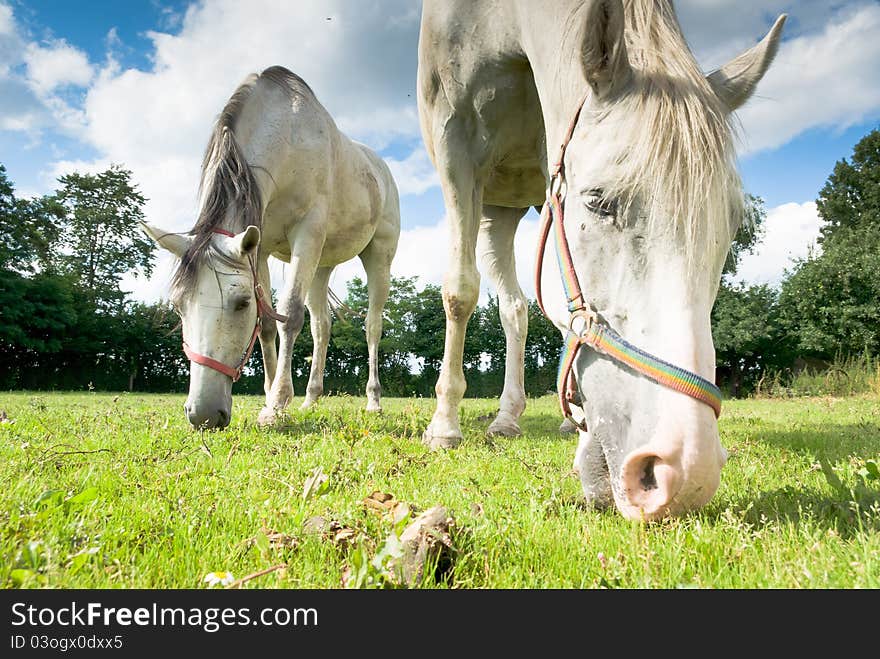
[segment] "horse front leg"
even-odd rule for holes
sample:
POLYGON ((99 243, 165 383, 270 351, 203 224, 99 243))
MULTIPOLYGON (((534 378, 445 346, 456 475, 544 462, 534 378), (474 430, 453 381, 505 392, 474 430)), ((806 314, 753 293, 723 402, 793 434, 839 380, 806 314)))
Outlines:
MULTIPOLYGON (((267 397, 267 401, 275 375, 277 367, 277 354, 276 341, 278 330, 275 319, 265 314, 261 321, 261 329, 259 337, 264 369, 264 390, 267 397)), ((263 290, 268 297, 271 293, 271 281, 267 258, 263 257, 260 261, 258 278, 263 290)))
POLYGON ((515 266, 514 239, 520 221, 528 209, 517 209, 492 206, 484 206, 478 241, 478 251, 484 267, 497 290, 499 313, 506 340, 505 375, 499 413, 487 430, 489 436, 517 436, 522 433, 517 421, 525 408, 526 402, 524 386, 524 364, 526 340, 528 327, 528 302, 518 283, 515 266))
POLYGON ((579 435, 579 442, 573 464, 573 468, 580 478, 584 494, 588 504, 599 509, 605 509, 611 507, 614 501, 612 491, 609 469, 603 448, 598 440, 592 437, 591 432, 580 430, 575 430, 579 435))
POLYGON ((458 411, 467 386, 463 370, 463 354, 467 324, 476 307, 479 293, 480 275, 476 265, 476 246, 482 202, 482 184, 477 181, 474 170, 461 162, 451 162, 450 154, 465 152, 448 143, 445 151, 438 153, 438 164, 448 217, 449 239, 448 267, 442 288, 442 295, 446 320, 444 353, 440 374, 435 387, 437 405, 431 421, 423 436, 423 442, 433 449, 456 447, 462 438, 458 411))
POLYGON ((294 344, 304 324, 305 297, 314 277, 324 244, 326 215, 323 211, 311 210, 288 236, 291 252, 289 273, 279 300, 279 312, 287 317, 287 321, 280 323, 279 332, 278 365, 265 406, 261 411, 257 421, 261 426, 275 423, 279 416, 289 404, 294 395, 291 363, 294 344))
POLYGON ((323 385, 325 364, 331 331, 331 321, 328 300, 328 293, 329 281, 333 268, 329 267, 318 268, 309 291, 306 303, 310 316, 310 326, 313 342, 313 350, 308 383, 306 389, 306 397, 300 408, 305 409, 314 405, 319 397, 323 395, 324 389, 323 385))

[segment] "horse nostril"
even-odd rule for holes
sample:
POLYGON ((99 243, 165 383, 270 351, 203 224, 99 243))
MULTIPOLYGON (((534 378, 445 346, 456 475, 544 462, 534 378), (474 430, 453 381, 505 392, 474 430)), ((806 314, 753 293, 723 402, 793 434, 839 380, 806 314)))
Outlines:
POLYGON ((226 427, 229 423, 230 417, 229 413, 225 410, 221 409, 222 410, 218 410, 218 419, 217 426, 223 428, 221 427, 226 427))
POLYGON ((658 487, 656 477, 654 472, 654 468, 657 458, 653 456, 645 459, 642 466, 643 471, 639 480, 643 490, 647 491, 655 489, 658 487))

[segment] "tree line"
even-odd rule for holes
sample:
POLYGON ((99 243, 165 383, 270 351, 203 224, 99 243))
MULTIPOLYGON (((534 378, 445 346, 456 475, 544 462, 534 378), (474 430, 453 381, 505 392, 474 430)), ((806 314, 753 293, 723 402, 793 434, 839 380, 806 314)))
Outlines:
MULTIPOLYGON (((178 320, 165 301, 146 305, 132 300, 120 289, 123 276, 147 277, 152 273, 154 246, 139 230, 145 200, 131 180, 131 172, 118 165, 95 175, 74 173, 61 177, 56 192, 39 198, 20 199, 0 163, 0 389, 183 391, 188 387, 188 362, 182 353, 178 320)), ((793 374, 806 365, 826 366, 836 359, 880 352, 880 130, 873 130, 857 144, 850 159, 838 161, 816 201, 823 224, 817 252, 794 263, 779 286, 735 284, 738 261, 760 241, 765 215, 761 199, 749 196, 747 221, 734 240, 712 315, 719 384, 731 395, 747 394, 766 373, 793 374)), ((393 278, 380 345, 380 376, 386 396, 431 396, 439 372, 443 351, 445 324, 440 288, 432 283, 419 287, 417 278, 393 278)), ((325 391, 362 395, 367 379, 367 349, 363 324, 367 306, 367 284, 357 277, 348 283, 343 305, 335 309, 325 374, 325 391)), ((498 396, 503 385, 505 339, 498 315, 497 298, 478 307, 468 326, 464 360, 469 396, 498 396)), ((525 367, 527 394, 540 395, 554 388, 561 337, 530 300, 525 367)), ((307 321, 295 346, 293 368, 296 391, 303 392, 313 347, 307 321)), ((261 358, 258 347, 235 391, 261 394, 263 378, 261 358)))

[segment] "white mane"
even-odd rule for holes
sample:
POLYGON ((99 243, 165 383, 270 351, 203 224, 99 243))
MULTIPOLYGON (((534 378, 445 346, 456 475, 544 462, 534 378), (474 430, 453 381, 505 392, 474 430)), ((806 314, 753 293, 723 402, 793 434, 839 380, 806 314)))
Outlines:
POLYGON ((620 110, 619 135, 626 136, 627 144, 605 194, 610 198, 618 198, 624 208, 639 197, 652 224, 673 218, 675 231, 684 232, 683 241, 689 251, 688 258, 690 265, 699 267, 709 255, 717 253, 713 246, 729 244, 742 219, 744 196, 735 164, 734 129, 729 113, 701 71, 682 34, 672 4, 666 1, 642 0, 625 0, 627 49, 634 76, 634 85, 611 111, 620 110))

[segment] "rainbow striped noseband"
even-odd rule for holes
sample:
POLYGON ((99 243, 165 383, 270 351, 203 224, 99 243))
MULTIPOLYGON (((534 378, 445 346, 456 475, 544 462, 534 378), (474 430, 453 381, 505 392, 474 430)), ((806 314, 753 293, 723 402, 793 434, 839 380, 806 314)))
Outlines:
POLYGON ((617 334, 586 302, 578 280, 564 228, 565 177, 563 159, 577 122, 588 95, 584 95, 580 101, 561 146, 559 157, 552 170, 546 200, 543 208, 536 263, 535 282, 538 303, 544 315, 548 315, 544 307, 541 291, 541 276, 546 245, 551 229, 555 228, 554 232, 557 260, 567 300, 570 317, 557 375, 557 390, 562 414, 583 431, 587 431, 586 423, 574 420, 570 405, 577 397, 577 386, 573 373, 573 366, 580 347, 586 346, 621 363, 666 387, 685 394, 710 406, 718 417, 721 411, 721 391, 715 384, 696 374, 666 362, 632 345, 617 334))

